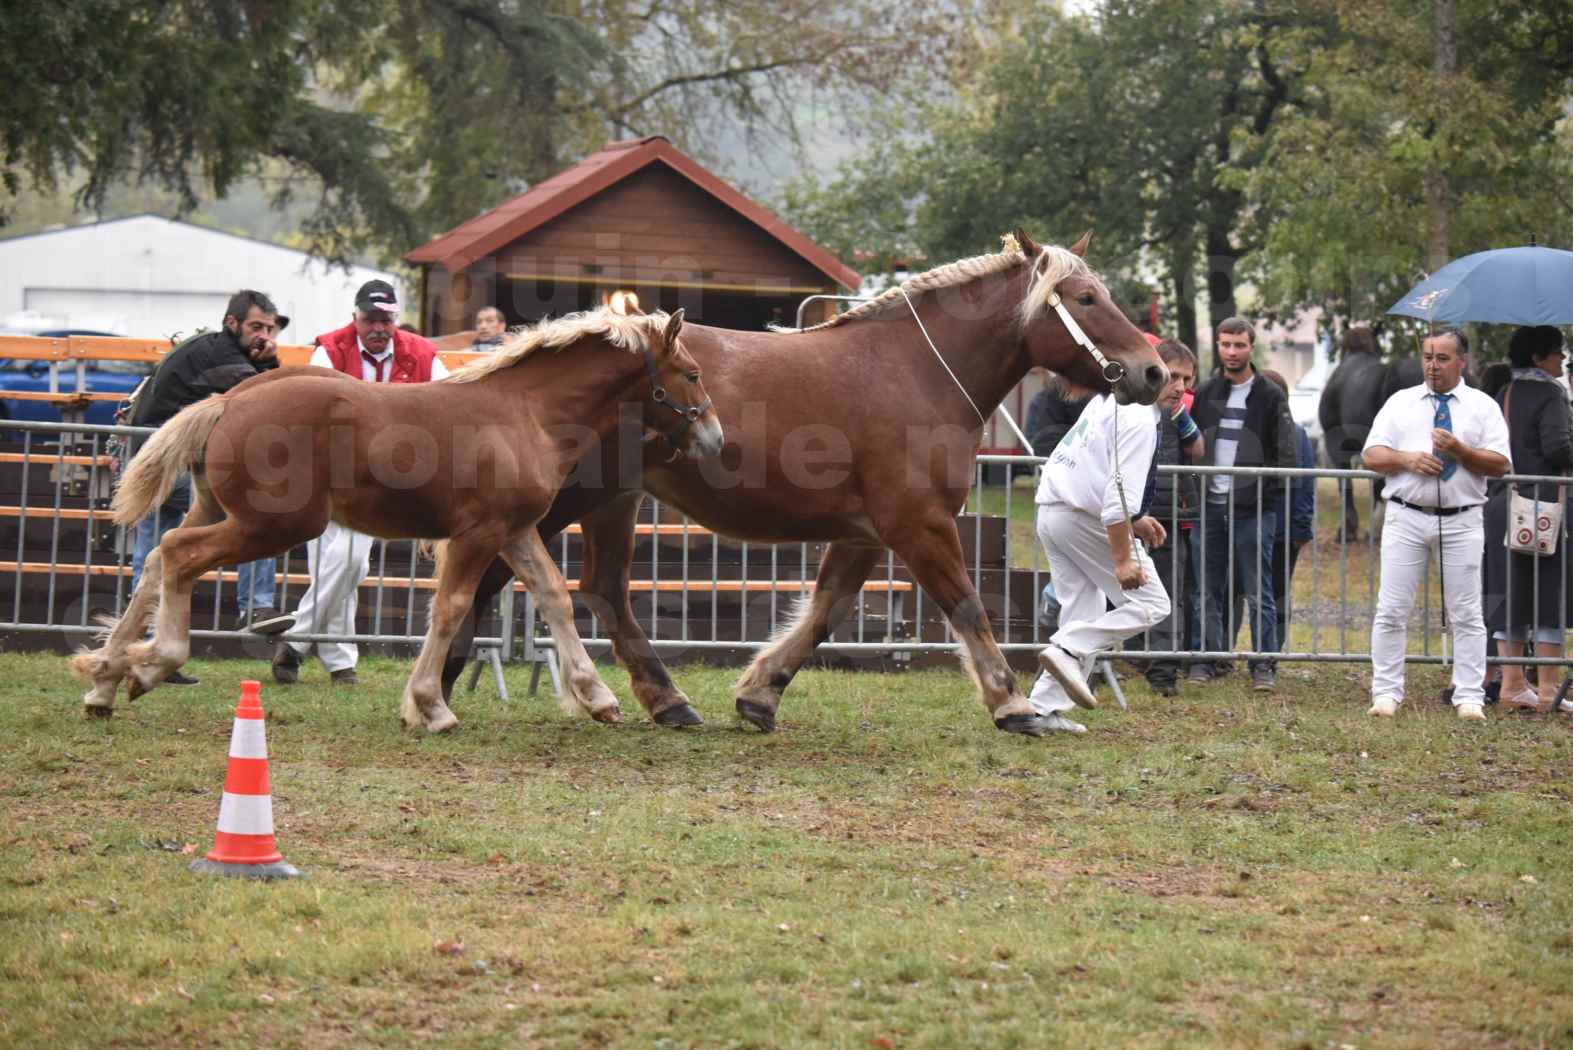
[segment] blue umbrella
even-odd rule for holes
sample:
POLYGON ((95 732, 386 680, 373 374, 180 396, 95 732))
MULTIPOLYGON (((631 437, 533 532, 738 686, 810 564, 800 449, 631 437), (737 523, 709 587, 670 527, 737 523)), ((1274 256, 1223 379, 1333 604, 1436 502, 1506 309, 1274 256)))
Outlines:
POLYGON ((1530 246, 1478 252, 1452 261, 1407 293, 1386 312, 1437 323, 1458 324, 1466 322, 1521 325, 1550 325, 1573 324, 1573 251, 1530 246))

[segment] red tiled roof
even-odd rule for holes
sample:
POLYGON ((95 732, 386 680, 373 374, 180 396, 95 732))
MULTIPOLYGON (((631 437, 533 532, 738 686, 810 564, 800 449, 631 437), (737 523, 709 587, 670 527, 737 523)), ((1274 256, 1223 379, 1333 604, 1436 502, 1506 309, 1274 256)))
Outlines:
POLYGON ((856 291, 862 278, 826 250, 672 146, 662 135, 614 142, 575 165, 406 254, 405 260, 417 264, 439 264, 454 273, 493 253, 650 164, 663 163, 754 224, 839 285, 856 291))

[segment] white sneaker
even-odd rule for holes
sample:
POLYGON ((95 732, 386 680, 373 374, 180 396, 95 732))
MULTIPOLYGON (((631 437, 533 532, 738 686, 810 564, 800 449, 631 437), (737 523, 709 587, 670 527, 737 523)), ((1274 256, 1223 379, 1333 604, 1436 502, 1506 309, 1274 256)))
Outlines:
POLYGON ((1484 721, 1485 717, 1483 705, 1476 703, 1465 703, 1456 705, 1457 717, 1464 720, 1484 721))
POLYGON ((1083 734, 1087 732, 1085 725, 1068 719, 1056 712, 1051 713, 1041 716, 1039 725, 1043 728, 1051 731, 1066 732, 1074 734, 1083 734))
POLYGON ((1398 701, 1392 697, 1384 696, 1379 696, 1374 698, 1367 714, 1372 716, 1392 718, 1396 715, 1398 708, 1398 701))
POLYGON ((1038 660, 1041 668, 1057 680, 1074 703, 1086 709, 1095 709, 1099 704, 1090 689, 1081 667, 1081 661, 1060 647, 1051 643, 1039 653, 1038 660))

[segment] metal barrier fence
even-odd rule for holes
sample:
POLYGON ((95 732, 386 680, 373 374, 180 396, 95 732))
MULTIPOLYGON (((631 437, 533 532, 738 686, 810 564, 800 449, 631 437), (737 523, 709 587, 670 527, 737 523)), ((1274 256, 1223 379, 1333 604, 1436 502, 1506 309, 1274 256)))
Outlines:
MULTIPOLYGON (((1126 646, 1125 658, 1369 662, 1370 627, 1377 597, 1379 550, 1373 534, 1361 543, 1330 542, 1352 487, 1364 488, 1380 476, 1364 471, 1183 467, 1161 467, 1163 475, 1195 477, 1203 491, 1215 475, 1235 478, 1224 505, 1202 500, 1187 528, 1175 485, 1169 506, 1152 509, 1170 527, 1171 539, 1153 558, 1178 584, 1169 588, 1181 618, 1205 619, 1218 603, 1197 583, 1222 576, 1228 591, 1234 588, 1235 558, 1220 569, 1218 549, 1232 550, 1241 539, 1258 562, 1271 550, 1263 497, 1275 492, 1287 509, 1296 483, 1311 479, 1313 535, 1295 564, 1285 558, 1288 638, 1272 650, 1207 647, 1192 638, 1163 648, 1152 634, 1126 646), (1199 537, 1219 529, 1212 551, 1199 537)), ((145 438, 149 429, 13 422, 0 425, 20 438, 18 450, 0 453, 13 479, 0 495, 0 522, 15 522, 14 560, 0 560, 0 631, 75 636, 95 632, 94 612, 120 614, 129 598, 130 541, 108 518, 110 438, 145 438)), ((758 649, 786 615, 788 602, 809 593, 825 544, 760 545, 728 541, 647 500, 641 515, 633 585, 637 612, 654 646, 667 656, 758 649)), ((1036 651, 1053 632, 1040 615, 1040 597, 1051 576, 1034 529, 1036 457, 984 456, 978 459, 972 491, 958 521, 972 577, 1006 652, 1036 651)), ((828 652, 902 660, 955 651, 956 640, 942 614, 893 555, 887 553, 865 587, 851 615, 820 648, 828 652)), ((378 543, 361 603, 364 632, 344 635, 291 635, 301 640, 416 644, 424 635, 424 593, 434 584, 410 541, 378 543)), ((510 587, 499 610, 478 625, 476 644, 494 656, 535 658, 553 646, 549 635, 537 636, 531 604, 515 609, 510 587)), ((1447 659, 1434 571, 1429 571, 1410 625, 1410 663, 1440 663, 1447 659)), ((247 637, 224 623, 235 572, 209 573, 193 611, 193 637, 247 637)), ((284 555, 279 566, 277 608, 285 611, 310 581, 299 559, 284 555)), ((582 556, 576 527, 554 540, 560 567, 573 583, 582 556)), ((609 645, 599 620, 583 600, 577 604, 585 643, 603 649, 609 645)), ((1269 582, 1259 578, 1245 596, 1248 609, 1264 608, 1269 582)), ((1231 641, 1252 622, 1230 608, 1224 636, 1231 641)), ((1558 638, 1566 635, 1566 577, 1559 584, 1558 638)), ((1566 487, 1573 479, 1513 476, 1509 481, 1566 487)), ((1512 663, 1561 665, 1561 658, 1525 656, 1512 663)), ((1564 520, 1558 550, 1566 551, 1568 523, 1564 520)), ((1499 535, 1486 551, 1503 550, 1499 535)))

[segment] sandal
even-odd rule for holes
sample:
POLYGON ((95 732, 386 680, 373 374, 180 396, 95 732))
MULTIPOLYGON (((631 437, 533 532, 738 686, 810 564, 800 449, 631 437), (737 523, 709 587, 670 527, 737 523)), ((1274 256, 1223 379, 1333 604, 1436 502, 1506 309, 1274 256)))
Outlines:
POLYGON ((1501 701, 1501 705, 1504 710, 1513 711, 1536 712, 1540 711, 1540 703, 1537 691, 1531 687, 1501 701))

